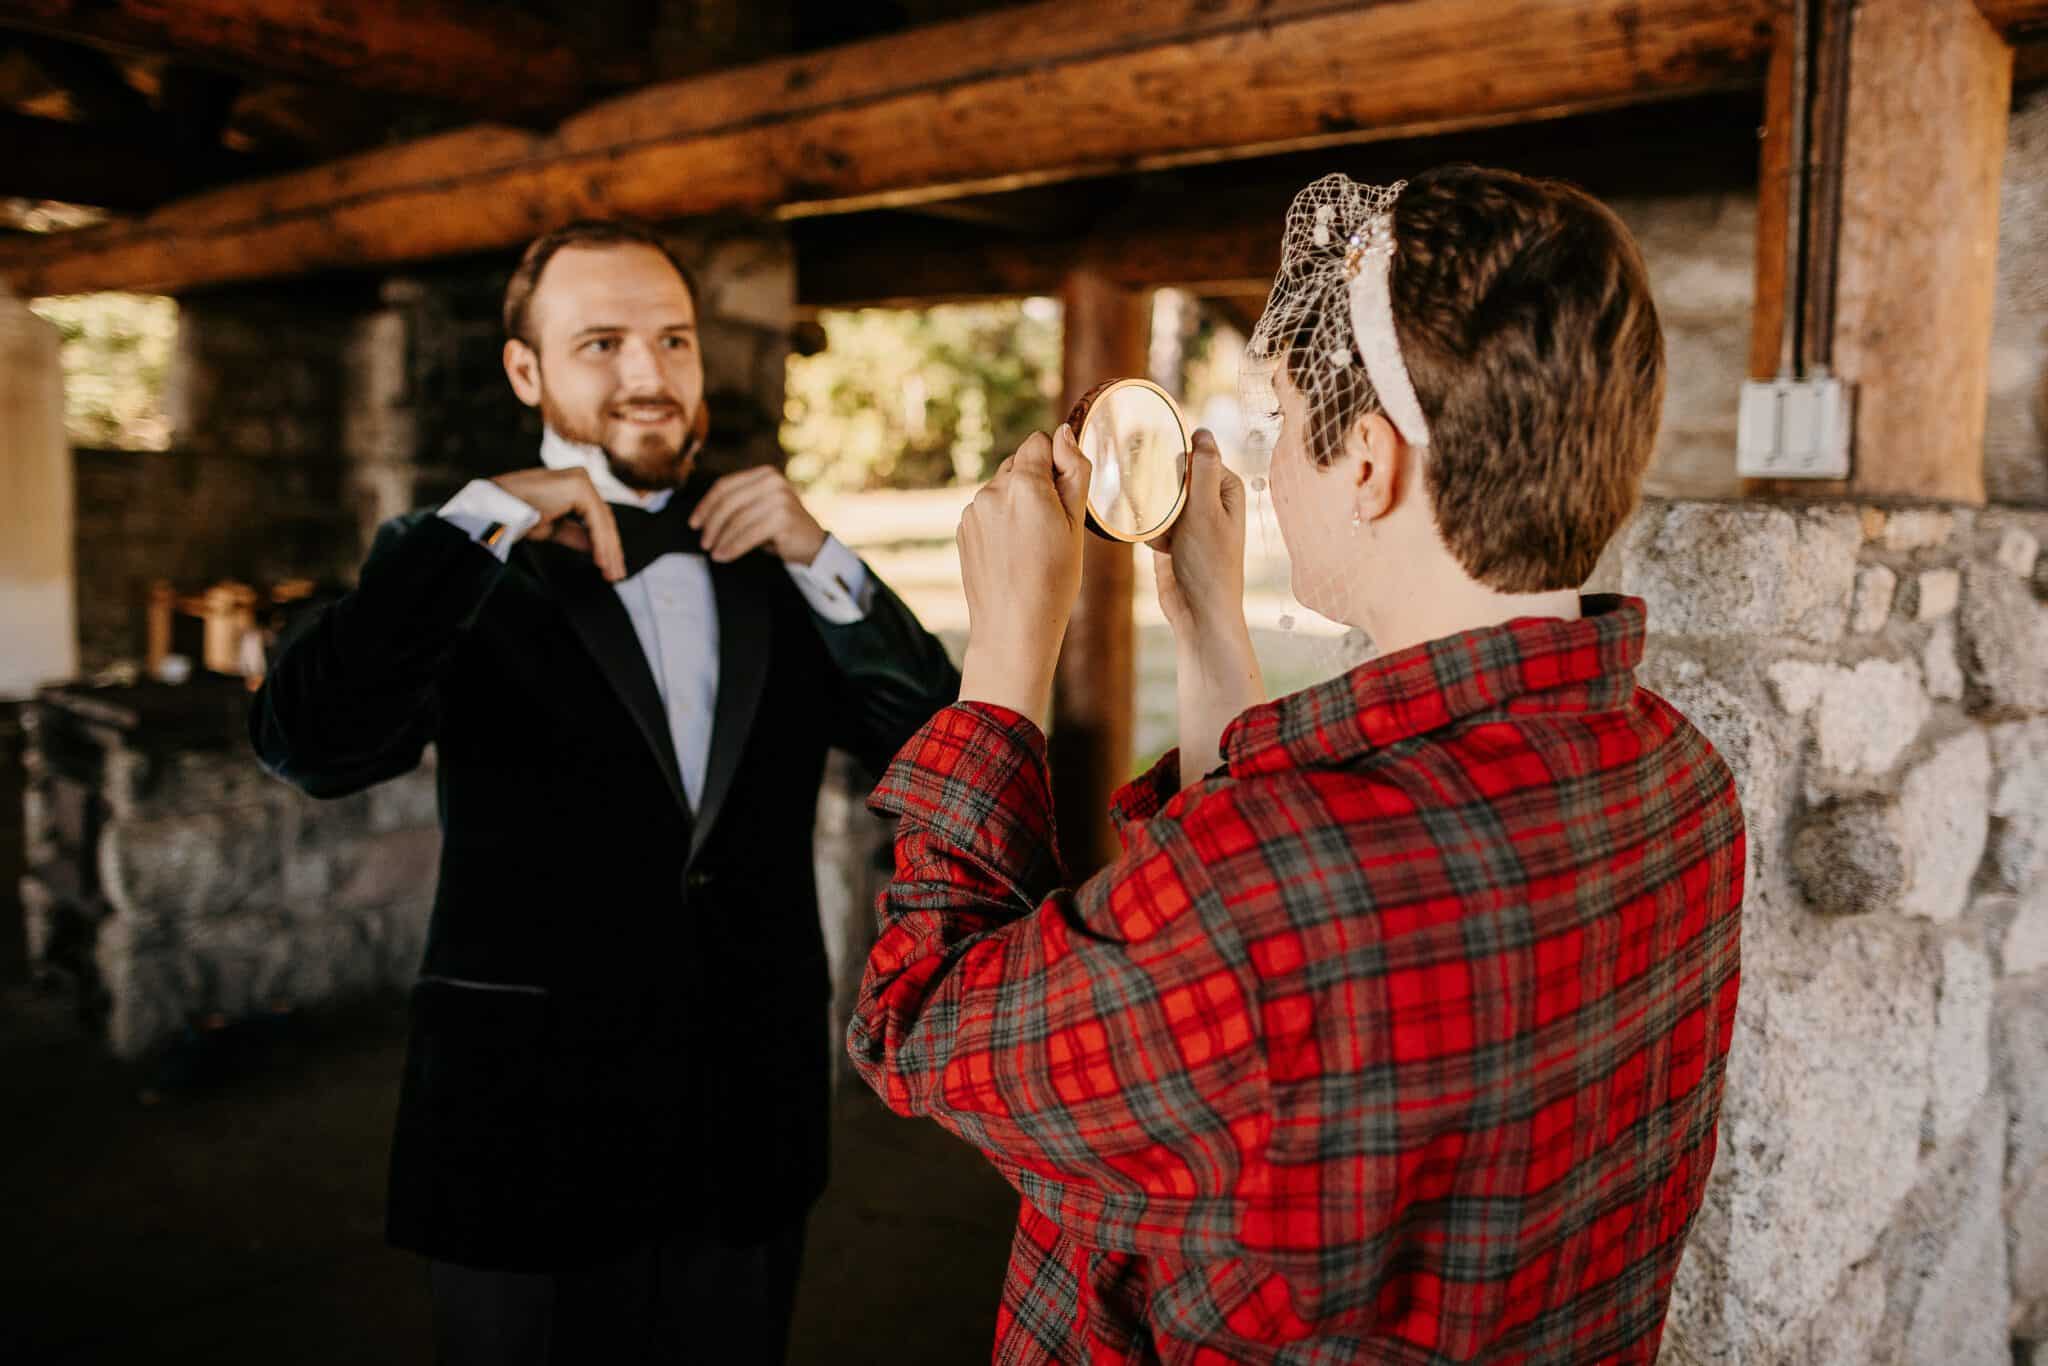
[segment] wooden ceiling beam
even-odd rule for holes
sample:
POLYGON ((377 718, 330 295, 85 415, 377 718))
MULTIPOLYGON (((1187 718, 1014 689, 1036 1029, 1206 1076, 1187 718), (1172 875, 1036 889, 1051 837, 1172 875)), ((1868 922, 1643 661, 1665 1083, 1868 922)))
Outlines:
POLYGON ((528 119, 561 114, 610 89, 644 80, 650 67, 641 59, 624 59, 599 70, 576 53, 551 26, 509 8, 444 0, 176 0, 8 0, 0 24, 64 39, 172 55, 250 75, 281 77, 443 103, 499 118, 528 119))
POLYGON ((1756 183, 1757 99, 1746 93, 1532 124, 1374 143, 1368 146, 1105 182, 1078 182, 1058 187, 1067 211, 1035 196, 1027 202, 1050 227, 1033 231, 1028 216, 1007 213, 1013 195, 961 201, 950 221, 938 221, 925 209, 802 219, 791 225, 797 261, 798 305, 803 308, 922 307, 941 302, 1056 294, 1077 266, 1125 290, 1181 287, 1205 296, 1230 296, 1262 302, 1278 264, 1281 222, 1293 194, 1315 177, 1336 169, 1375 183, 1404 178, 1433 165, 1469 162, 1571 181, 1603 195, 1743 190, 1756 183))
POLYGON ((30 250, 0 249, 0 268, 21 290, 143 288, 165 291, 335 267, 367 267, 516 245, 573 218, 623 215, 667 219, 735 210, 796 216, 911 203, 1087 176, 1547 117, 1755 83, 1766 55, 1773 0, 1428 0, 1395 5, 1303 0, 1120 0, 1112 23, 1095 0, 1052 1, 646 90, 580 114, 547 137, 482 126, 174 204, 136 225, 73 234, 30 250))

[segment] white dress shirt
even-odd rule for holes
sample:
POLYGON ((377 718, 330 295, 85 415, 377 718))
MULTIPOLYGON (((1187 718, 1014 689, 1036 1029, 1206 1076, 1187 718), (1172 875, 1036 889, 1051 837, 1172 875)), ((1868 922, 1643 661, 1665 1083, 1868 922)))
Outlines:
MULTIPOLYGON (((700 809, 717 694, 719 626, 708 561, 702 554, 669 553, 614 587, 632 622, 667 713, 669 729, 686 794, 693 810, 700 809)), ((811 565, 784 565, 814 613, 827 622, 844 625, 864 619, 873 587, 866 565, 840 542, 829 536, 811 565)), ((472 481, 438 511, 440 516, 478 541, 494 523, 505 529, 485 547, 504 562, 513 544, 539 522, 538 511, 489 480, 472 481)), ((658 512, 672 495, 669 491, 647 493, 632 489, 613 476, 601 448, 567 441, 550 429, 544 433, 540 457, 549 468, 585 468, 605 501, 658 512)))

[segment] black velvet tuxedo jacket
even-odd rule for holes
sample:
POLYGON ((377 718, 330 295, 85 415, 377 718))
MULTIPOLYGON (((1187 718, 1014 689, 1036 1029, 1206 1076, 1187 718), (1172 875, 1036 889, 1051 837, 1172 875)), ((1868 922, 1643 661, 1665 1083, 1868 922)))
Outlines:
POLYGON ((818 1196, 826 1176, 829 986, 813 876, 812 829, 826 748, 846 747, 877 772, 920 724, 957 694, 958 677, 940 645, 878 580, 864 621, 832 626, 812 613, 779 561, 762 552, 711 570, 721 640, 715 717, 700 811, 689 810, 657 688, 624 605, 584 554, 550 543, 520 543, 505 563, 430 512, 382 528, 355 590, 291 634, 253 706, 251 738, 268 769, 317 797, 342 796, 408 770, 435 744, 444 850, 414 1011, 391 1165, 389 1236, 395 1244, 462 1265, 533 1272, 571 1267, 679 1229, 745 1241, 791 1224, 818 1196))

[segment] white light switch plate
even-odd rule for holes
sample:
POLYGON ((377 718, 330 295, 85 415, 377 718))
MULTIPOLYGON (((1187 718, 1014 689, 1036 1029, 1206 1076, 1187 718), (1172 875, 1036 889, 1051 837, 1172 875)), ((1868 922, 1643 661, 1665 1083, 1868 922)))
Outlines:
POLYGON ((1738 422, 1738 474, 1747 478, 1842 479, 1850 474, 1850 445, 1853 428, 1853 392, 1851 386, 1836 377, 1827 379, 1748 381, 1743 385, 1738 422))

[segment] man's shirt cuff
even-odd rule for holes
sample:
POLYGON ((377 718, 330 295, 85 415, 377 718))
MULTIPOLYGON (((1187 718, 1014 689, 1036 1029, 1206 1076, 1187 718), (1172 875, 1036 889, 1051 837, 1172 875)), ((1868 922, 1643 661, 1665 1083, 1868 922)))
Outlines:
POLYGON ((830 534, 809 566, 786 562, 785 567, 814 614, 832 625, 849 625, 863 620, 868 612, 872 596, 872 580, 866 565, 847 547, 830 534))
POLYGON ((540 521, 540 513, 523 501, 486 478, 470 482, 438 510, 438 515, 491 552, 501 563, 507 561, 511 548, 540 521))

